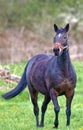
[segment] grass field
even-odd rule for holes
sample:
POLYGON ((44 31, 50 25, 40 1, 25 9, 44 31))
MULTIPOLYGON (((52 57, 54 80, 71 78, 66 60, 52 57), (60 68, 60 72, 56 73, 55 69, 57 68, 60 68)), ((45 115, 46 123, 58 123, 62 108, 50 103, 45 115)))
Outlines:
MULTIPOLYGON (((33 108, 28 91, 27 87, 22 93, 13 99, 5 101, 5 100, 0 97, 0 126, 0 130, 52 130, 54 119, 54 110, 52 102, 48 105, 48 107, 45 118, 45 127, 43 128, 36 128, 35 123, 35 118, 33 112, 33 108)), ((73 63, 75 67, 76 73, 77 71, 77 76, 78 80, 77 81, 77 85, 75 95, 72 104, 71 124, 71 126, 70 127, 66 127, 66 123, 65 106, 65 97, 63 96, 59 97, 58 99, 60 106, 59 122, 59 126, 58 130, 83 130, 83 87, 83 62, 73 62, 73 63)), ((26 62, 22 62, 21 64, 15 65, 7 65, 10 67, 11 71, 11 72, 16 74, 21 75, 26 64, 26 62)), ((9 90, 9 88, 12 89, 10 88, 16 85, 8 84, 7 84, 2 81, 0 81, 0 87, 2 87, 3 85, 4 88, 0 90, 0 95, 1 97, 1 94, 9 90), (5 87, 5 91, 4 89, 5 87)), ((39 95, 39 101, 38 99, 39 107, 41 107, 43 99, 43 96, 41 95, 39 95)), ((3 65, 2 67, 4 67, 3 65)))

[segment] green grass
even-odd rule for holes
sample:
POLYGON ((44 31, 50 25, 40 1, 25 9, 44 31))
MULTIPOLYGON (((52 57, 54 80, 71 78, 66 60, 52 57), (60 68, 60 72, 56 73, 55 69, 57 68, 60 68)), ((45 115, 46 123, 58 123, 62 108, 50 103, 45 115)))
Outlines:
MULTIPOLYGON (((33 113, 33 107, 31 102, 30 99, 29 93, 27 87, 22 93, 13 99, 9 100, 6 100, 6 101, 0 97, 0 130, 52 130, 54 119, 54 110, 52 102, 48 105, 48 107, 45 118, 45 127, 43 128, 36 128, 35 123, 35 117, 33 113)), ((76 62, 72 63, 74 64, 77 74, 78 79, 77 81, 77 85, 75 95, 72 104, 71 124, 71 126, 70 127, 66 127, 66 123, 65 106, 65 97, 63 96, 59 97, 58 99, 60 106, 59 122, 59 126, 58 130, 83 130, 83 87, 82 89, 83 83, 83 62, 76 62)), ((9 65, 9 68, 10 66, 12 72, 14 72, 19 75, 21 75, 25 66, 26 63, 24 61, 23 63, 16 65, 9 65)), ((39 95, 39 99, 38 101, 39 107, 41 107, 43 99, 43 96, 41 95, 39 95)), ((9 90, 2 90, 0 93, 1 94, 9 90)), ((3 85, 4 87, 4 84, 3 85)))

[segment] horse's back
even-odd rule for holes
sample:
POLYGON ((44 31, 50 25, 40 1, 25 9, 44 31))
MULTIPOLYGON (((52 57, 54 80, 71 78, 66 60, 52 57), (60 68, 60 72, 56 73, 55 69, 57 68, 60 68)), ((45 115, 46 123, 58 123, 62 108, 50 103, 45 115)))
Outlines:
POLYGON ((40 54, 38 55, 37 55, 30 59, 28 63, 27 70, 26 74, 28 74, 30 71, 34 63, 38 62, 42 60, 43 60, 47 59, 45 60, 49 59, 48 60, 53 56, 49 54, 40 54))

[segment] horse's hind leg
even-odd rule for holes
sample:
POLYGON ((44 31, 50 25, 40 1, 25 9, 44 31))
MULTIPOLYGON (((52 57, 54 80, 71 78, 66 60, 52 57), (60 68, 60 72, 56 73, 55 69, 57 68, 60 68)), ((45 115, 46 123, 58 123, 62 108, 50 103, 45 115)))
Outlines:
POLYGON ((49 96, 45 96, 44 102, 43 102, 41 110, 42 112, 41 118, 40 127, 43 127, 44 125, 44 118, 47 107, 47 106, 51 99, 49 96))
POLYGON ((34 91, 30 92, 31 96, 31 100, 33 104, 34 108, 33 109, 36 119, 36 125, 38 128, 39 124, 39 110, 37 101, 38 93, 36 90, 32 90, 34 91))

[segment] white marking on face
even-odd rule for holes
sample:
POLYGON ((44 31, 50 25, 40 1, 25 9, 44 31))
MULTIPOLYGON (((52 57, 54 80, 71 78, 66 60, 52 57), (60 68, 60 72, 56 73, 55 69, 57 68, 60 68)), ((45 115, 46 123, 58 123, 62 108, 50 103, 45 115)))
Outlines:
POLYGON ((59 39, 61 36, 60 32, 58 35, 59 39))

